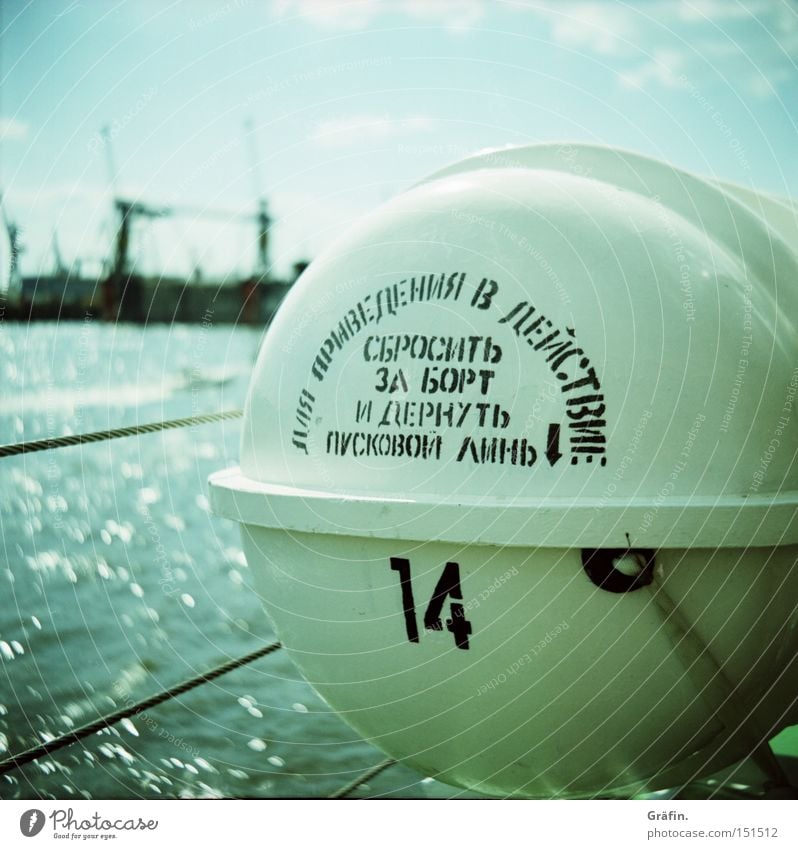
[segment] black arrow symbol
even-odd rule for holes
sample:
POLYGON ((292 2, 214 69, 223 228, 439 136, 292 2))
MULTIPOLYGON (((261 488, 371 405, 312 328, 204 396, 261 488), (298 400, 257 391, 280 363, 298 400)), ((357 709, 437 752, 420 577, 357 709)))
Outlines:
POLYGON ((550 423, 548 429, 547 447, 545 453, 551 467, 558 461, 563 455, 559 452, 560 425, 556 423, 550 423))

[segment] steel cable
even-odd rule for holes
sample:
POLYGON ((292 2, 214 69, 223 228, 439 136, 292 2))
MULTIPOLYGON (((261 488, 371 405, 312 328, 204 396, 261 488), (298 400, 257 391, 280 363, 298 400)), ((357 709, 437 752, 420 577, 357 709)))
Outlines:
POLYGON ((0 762, 0 776, 89 736, 122 720, 138 714, 189 691, 194 688, 273 652, 282 647, 279 642, 274 642, 240 658, 230 660, 211 670, 194 677, 134 704, 125 707, 111 714, 99 718, 79 728, 42 743, 0 762))
POLYGON ((398 762, 393 759, 386 759, 367 770, 354 780, 328 796, 327 799, 339 799, 344 798, 366 782, 398 762))
POLYGON ((4 445, 0 445, 0 459, 7 457, 70 446, 80 445, 177 428, 193 426, 241 417, 243 410, 229 410, 221 412, 205 414, 183 418, 130 426, 81 434, 67 435, 4 445))

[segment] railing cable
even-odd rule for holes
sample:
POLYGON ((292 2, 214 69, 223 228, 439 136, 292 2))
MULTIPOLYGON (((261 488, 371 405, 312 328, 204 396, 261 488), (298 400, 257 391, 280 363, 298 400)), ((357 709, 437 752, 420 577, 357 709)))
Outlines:
MULTIPOLYGON (((211 670, 154 695, 31 748, 0 762, 0 776, 110 727, 124 719, 137 715, 231 671, 269 654, 282 647, 278 641, 261 648, 243 657, 229 661, 211 670)), ((86 433, 0 445, 0 458, 127 437, 170 429, 193 426, 242 417, 243 410, 230 410, 221 412, 86 433)), ((328 796, 329 800, 345 798, 362 785, 398 762, 393 759, 386 759, 365 771, 355 779, 328 796)))
POLYGON ((23 442, 0 445, 0 458, 71 446, 86 444, 176 428, 188 427, 241 417, 243 410, 237 409, 157 422, 129 426, 81 434, 67 435, 23 442))
POLYGON ((393 759, 386 759, 367 770, 354 780, 328 796, 327 799, 341 799, 347 796, 363 784, 398 762, 393 759))
POLYGON ((122 720, 134 716, 203 684, 271 653, 282 647, 279 642, 274 642, 244 656, 230 661, 134 704, 129 705, 119 710, 29 749, 0 762, 0 776, 89 736, 122 720))

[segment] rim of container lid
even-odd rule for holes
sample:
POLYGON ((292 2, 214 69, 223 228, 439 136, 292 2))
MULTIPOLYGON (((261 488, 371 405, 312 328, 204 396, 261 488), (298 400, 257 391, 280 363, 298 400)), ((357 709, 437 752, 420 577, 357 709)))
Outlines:
POLYGON ((289 531, 386 539, 451 542, 459 544, 557 548, 729 548, 768 547, 798 543, 798 493, 790 491, 773 494, 731 497, 611 498, 488 498, 344 493, 300 488, 252 480, 235 467, 209 476, 211 506, 215 514, 249 525, 289 531))
MULTIPOLYGON (((619 165, 628 169, 635 164, 661 172, 674 173, 716 190, 730 193, 735 200, 744 204, 757 203, 761 198, 785 208, 785 212, 798 214, 798 202, 790 196, 767 192, 731 181, 723 180, 627 147, 595 142, 563 140, 520 144, 509 144, 481 149, 443 166, 411 184, 411 189, 443 179, 486 169, 552 170, 602 181, 608 178, 617 178, 619 173, 587 171, 581 164, 572 167, 575 156, 569 158, 564 152, 602 158, 604 166, 619 165)), ((637 189, 644 188, 645 184, 640 175, 636 173, 637 189)), ((628 172, 619 174, 627 180, 631 177, 628 172)))
MULTIPOLYGON (((660 180, 672 181, 675 174, 682 188, 702 186, 716 193, 715 202, 721 201, 753 215, 766 227, 772 238, 779 238, 793 251, 794 238, 798 233, 798 202, 792 197, 770 193, 732 182, 718 179, 628 148, 593 142, 561 140, 517 145, 510 144, 480 150, 438 169, 411 185, 413 189, 444 179, 466 175, 484 169, 499 169, 546 170, 606 182, 619 188, 632 191, 644 197, 660 199, 651 186, 658 185, 661 192, 666 187, 658 184, 660 180), (575 160, 580 155, 589 160, 587 164, 575 160)), ((689 210, 681 209, 679 213, 690 219, 697 210, 691 206, 689 210)), ((704 229, 711 229, 703 219, 699 225, 704 229)))

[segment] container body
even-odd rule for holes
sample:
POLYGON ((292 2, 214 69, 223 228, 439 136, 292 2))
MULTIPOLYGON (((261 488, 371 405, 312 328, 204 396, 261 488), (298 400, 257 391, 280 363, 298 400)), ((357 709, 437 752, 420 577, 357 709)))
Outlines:
POLYGON ((437 778, 490 794, 526 797, 620 795, 676 785, 731 764, 795 720, 798 573, 798 268, 796 210, 789 203, 699 177, 634 153, 588 145, 541 145, 481 154, 445 169, 391 200, 315 260, 292 289, 270 328, 255 366, 243 422, 240 465, 211 478, 213 510, 243 524, 246 555, 282 641, 310 682, 354 728, 390 754, 437 778))
POLYGON ((580 551, 400 541, 311 534, 244 526, 244 545, 259 591, 288 651, 309 682, 346 722, 387 753, 440 780, 492 795, 547 798, 625 795, 678 785, 736 762, 781 728, 796 721, 794 695, 787 682, 796 680, 798 571, 796 546, 742 550, 662 550, 656 556, 654 581, 648 586, 618 595, 599 588, 586 576, 580 551), (441 630, 425 627, 426 614, 447 569, 449 573, 439 614, 441 630), (462 616, 452 616, 452 605, 462 605, 462 616))

